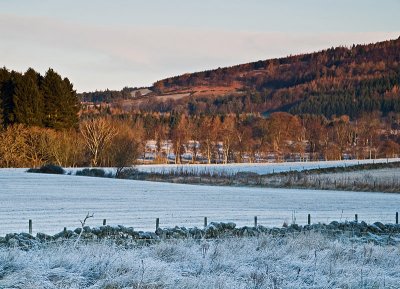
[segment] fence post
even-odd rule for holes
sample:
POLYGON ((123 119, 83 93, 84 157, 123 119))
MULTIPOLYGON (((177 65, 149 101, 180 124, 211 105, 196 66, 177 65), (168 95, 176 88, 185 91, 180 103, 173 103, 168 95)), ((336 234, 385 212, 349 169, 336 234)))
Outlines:
POLYGON ((308 214, 308 225, 311 225, 311 216, 312 215, 308 214))
POLYGON ((257 227, 257 216, 255 216, 254 219, 254 227, 257 227))
POLYGON ((33 220, 29 219, 29 234, 32 235, 32 221, 33 220))
POLYGON ((204 217, 204 227, 207 227, 208 223, 207 221, 207 217, 204 217))
POLYGON ((156 218, 156 231, 159 227, 159 218, 156 218))
POLYGON ((357 224, 358 220, 358 214, 355 214, 355 221, 357 224))
POLYGON ((103 226, 106 226, 106 219, 103 219, 103 226))
POLYGON ((400 213, 396 212, 396 224, 400 223, 399 222, 399 214, 400 213))

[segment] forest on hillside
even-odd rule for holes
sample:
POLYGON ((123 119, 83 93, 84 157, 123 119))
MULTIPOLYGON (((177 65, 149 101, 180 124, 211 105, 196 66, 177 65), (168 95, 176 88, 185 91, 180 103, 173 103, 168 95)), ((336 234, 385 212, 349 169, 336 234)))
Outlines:
MULTIPOLYGON (((143 101, 134 103, 133 107, 142 111, 153 112, 167 112, 175 110, 192 115, 200 114, 259 113, 270 113, 276 111, 283 111, 298 115, 303 114, 321 114, 328 118, 341 115, 347 115, 354 119, 363 114, 378 111, 384 116, 391 112, 400 112, 400 39, 386 41, 373 44, 332 48, 317 52, 267 60, 193 73, 189 73, 157 81, 150 89, 155 92, 143 101), (167 96, 185 92, 191 95, 176 99, 167 96), (166 97, 151 97, 158 95, 166 97)), ((119 99, 129 99, 128 88, 118 91, 99 91, 80 94, 81 98, 98 104, 102 101, 115 104, 119 99)))

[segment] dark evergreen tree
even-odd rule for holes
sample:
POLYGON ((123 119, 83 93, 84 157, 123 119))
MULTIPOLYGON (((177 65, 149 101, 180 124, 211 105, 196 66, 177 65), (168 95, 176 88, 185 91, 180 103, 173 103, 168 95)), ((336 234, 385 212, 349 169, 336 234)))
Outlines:
POLYGON ((46 73, 41 86, 41 90, 44 98, 45 106, 45 116, 44 121, 46 126, 50 128, 61 129, 77 127, 78 123, 79 102, 75 91, 70 81, 66 78, 63 80, 60 75, 50 68, 46 73))
POLYGON ((66 106, 65 109, 66 115, 67 113, 69 117, 66 120, 66 126, 69 128, 78 128, 79 123, 79 119, 78 115, 80 110, 80 102, 76 92, 76 90, 74 90, 73 85, 69 80, 69 79, 65 77, 63 81, 65 85, 68 92, 65 99, 66 106))
POLYGON ((4 115, 3 98, 3 85, 7 80, 9 76, 7 75, 9 74, 6 68, 2 68, 1 70, 0 68, 0 130, 5 126, 4 119, 4 115))
POLYGON ((13 97, 14 107, 15 122, 21 123, 25 124, 29 126, 44 126, 44 100, 42 95, 39 89, 38 82, 40 77, 33 69, 29 69, 24 75, 18 76, 15 80, 15 89, 13 97))
POLYGON ((2 101, 1 105, 3 126, 7 126, 15 122, 15 120, 13 112, 14 108, 13 97, 15 86, 14 80, 17 75, 15 71, 9 72, 4 66, 0 71, 0 87, 1 101, 2 101))

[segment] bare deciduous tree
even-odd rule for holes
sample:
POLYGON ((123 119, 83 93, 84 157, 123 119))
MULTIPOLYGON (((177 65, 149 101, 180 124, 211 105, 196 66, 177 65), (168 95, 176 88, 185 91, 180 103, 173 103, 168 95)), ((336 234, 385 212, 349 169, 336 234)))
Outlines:
POLYGON ((2 167, 21 167, 27 165, 27 161, 25 155, 27 150, 27 146, 25 140, 26 136, 28 133, 27 129, 24 125, 20 125, 9 126, 5 131, 0 134, 0 163, 2 167))
POLYGON ((87 148, 91 156, 91 166, 99 166, 99 158, 107 146, 111 141, 113 137, 117 134, 116 130, 109 121, 103 118, 95 119, 83 122, 81 126, 81 133, 85 142, 87 148))
POLYGON ((81 135, 74 130, 65 130, 52 134, 51 142, 48 148, 52 159, 57 165, 62 166, 69 166, 73 167, 85 164, 84 149, 85 144, 81 135))
POLYGON ((110 165, 116 167, 116 177, 119 177, 124 168, 134 165, 136 161, 139 156, 139 146, 140 148, 139 140, 136 139, 136 134, 134 130, 127 123, 123 122, 117 124, 116 127, 117 134, 113 137, 109 147, 108 148, 108 154, 110 161, 110 165))
POLYGON ((51 144, 52 136, 56 133, 53 130, 36 127, 30 127, 27 132, 25 139, 26 147, 26 157, 29 162, 30 166, 38 167, 44 164, 52 161, 51 156, 49 148, 51 147, 52 143, 51 144))

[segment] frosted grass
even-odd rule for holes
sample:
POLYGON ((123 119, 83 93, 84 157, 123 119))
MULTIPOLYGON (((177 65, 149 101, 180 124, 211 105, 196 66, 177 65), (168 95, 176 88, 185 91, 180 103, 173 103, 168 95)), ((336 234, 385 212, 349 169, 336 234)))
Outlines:
POLYGON ((193 240, 175 240, 144 247, 136 247, 127 249, 106 243, 82 245, 75 248, 66 244, 48 246, 43 248, 26 251, 15 249, 0 249, 0 288, 106 288, 110 289, 129 288, 166 288, 177 289, 190 288, 207 289, 212 288, 225 289, 299 288, 374 288, 397 289, 400 282, 400 248, 393 246, 381 246, 370 244, 352 243, 348 240, 332 240, 316 233, 278 238, 266 236, 258 238, 239 238, 197 242, 193 240))

